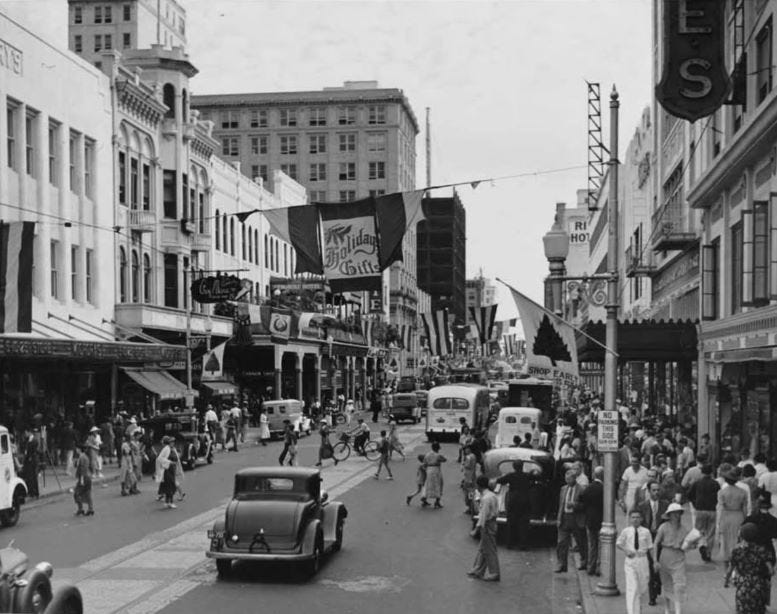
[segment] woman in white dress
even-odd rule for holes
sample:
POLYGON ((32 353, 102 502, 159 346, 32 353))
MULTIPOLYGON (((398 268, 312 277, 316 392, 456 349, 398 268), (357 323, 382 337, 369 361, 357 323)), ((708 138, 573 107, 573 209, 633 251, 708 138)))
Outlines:
POLYGON ((259 417, 260 429, 259 438, 263 446, 267 446, 267 442, 270 438, 270 433, 268 424, 268 420, 266 412, 262 410, 259 417))

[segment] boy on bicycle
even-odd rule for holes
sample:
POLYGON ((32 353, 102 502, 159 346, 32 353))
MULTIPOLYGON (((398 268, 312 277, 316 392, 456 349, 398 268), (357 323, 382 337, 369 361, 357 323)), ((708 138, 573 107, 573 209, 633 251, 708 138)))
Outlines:
POLYGON ((349 432, 350 435, 354 435, 354 448, 357 453, 363 456, 364 454, 364 447, 370 437, 370 431, 369 427, 362 418, 359 418, 357 426, 354 430, 349 432))

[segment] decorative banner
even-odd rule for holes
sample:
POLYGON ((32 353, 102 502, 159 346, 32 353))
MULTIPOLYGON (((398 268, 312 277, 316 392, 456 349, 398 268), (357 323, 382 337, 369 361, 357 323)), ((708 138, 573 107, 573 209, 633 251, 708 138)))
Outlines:
POLYGON ((731 87, 724 56, 725 10, 726 3, 719 0, 663 0, 663 53, 664 61, 661 81, 656 87, 655 92, 657 99, 667 112, 674 116, 694 122, 715 112, 723 103, 731 87))
POLYGON ((225 349, 227 342, 225 342, 205 353, 202 360, 202 367, 201 380, 206 381, 219 380, 223 379, 223 364, 225 349))
POLYGON ((329 329, 338 327, 338 321, 334 316, 318 313, 304 312, 300 314, 298 327, 299 331, 299 339, 326 340, 327 338, 329 329))
POLYGON ((32 295, 34 222, 16 222, 14 223, 0 223, 0 333, 32 333, 32 295))
POLYGON ((288 343, 291 330, 291 312, 273 308, 273 309, 270 315, 269 329, 272 341, 278 343, 288 343))
POLYGON ((380 290, 382 286, 382 277, 379 256, 374 199, 370 198, 348 203, 328 204, 320 207, 321 221, 323 236, 323 262, 324 274, 333 293, 361 290, 380 290))
POLYGON ((525 348, 528 374, 543 379, 575 381, 578 376, 577 348, 574 328, 558 317, 549 315, 544 309, 522 294, 511 288, 512 294, 519 312, 526 342, 525 348))

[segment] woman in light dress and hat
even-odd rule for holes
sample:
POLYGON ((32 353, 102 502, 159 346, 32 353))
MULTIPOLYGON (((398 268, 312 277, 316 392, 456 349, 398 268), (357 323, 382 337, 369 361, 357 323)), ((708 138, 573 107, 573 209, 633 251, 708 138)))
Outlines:
POLYGON ((666 614, 681 614, 686 595, 686 589, 687 585, 685 552, 696 545, 688 540, 690 530, 682 526, 681 518, 684 511, 682 506, 676 502, 670 504, 662 517, 665 521, 659 526, 654 543, 654 558, 660 576, 662 589, 665 601, 664 610, 666 614))
POLYGON ((724 588, 729 586, 731 575, 731 554, 738 541, 739 530, 746 516, 749 496, 746 491, 737 486, 738 477, 730 464, 724 463, 720 469, 720 476, 725 482, 722 488, 718 491, 716 517, 716 533, 719 539, 721 554, 724 560, 726 568, 724 583, 724 588))

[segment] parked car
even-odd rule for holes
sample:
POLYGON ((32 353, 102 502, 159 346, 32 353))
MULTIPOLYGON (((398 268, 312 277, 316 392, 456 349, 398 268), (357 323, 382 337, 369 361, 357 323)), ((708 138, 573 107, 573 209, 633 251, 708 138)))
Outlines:
POLYGON ((27 555, 12 545, 0 549, 0 612, 6 613, 43 614, 83 614, 83 602, 80 592, 74 585, 61 586, 55 594, 52 588, 51 578, 53 574, 53 567, 48 562, 42 562, 29 569, 29 560, 27 555))
POLYGON ((412 392, 397 392, 389 396, 389 407, 387 408, 389 416, 398 422, 405 421, 410 421, 414 423, 420 422, 421 418, 420 409, 418 406, 418 399, 414 391, 412 392))
POLYGON ((302 564, 310 575, 317 573, 323 555, 341 550, 347 511, 343 503, 329 500, 328 494, 321 490, 321 473, 315 468, 273 466, 245 468, 235 474, 233 497, 226 509, 224 518, 216 521, 208 534, 211 545, 205 556, 215 559, 219 577, 223 578, 229 574, 233 561, 286 562, 302 564))
POLYGON ((284 427, 284 420, 289 419, 295 430, 299 435, 305 434, 310 436, 311 428, 311 421, 303 412, 303 404, 299 400, 293 399, 284 399, 282 400, 272 400, 263 402, 263 408, 267 415, 269 429, 271 438, 279 437, 283 435, 284 427))
POLYGON ((11 445, 9 432, 6 427, 0 425, 0 471, 4 475, 4 480, 0 481, 0 522, 3 526, 10 527, 16 525, 20 517, 21 507, 25 501, 28 491, 25 482, 17 476, 11 445))
MULTIPOLYGON (((505 502, 508 486, 495 485, 495 479, 514 471, 513 462, 517 460, 523 460, 523 472, 530 476, 529 505, 530 525, 536 529, 547 528, 554 537, 557 521, 558 498, 562 484, 557 475, 554 458, 550 453, 540 450, 512 447, 493 448, 486 452, 483 457, 484 473, 490 480, 499 499, 499 515, 496 522, 501 525, 507 522, 505 502)), ((476 490, 472 503, 472 511, 473 527, 479 516, 479 494, 476 490)))
POLYGON ((165 436, 173 437, 183 467, 187 469, 194 469, 198 462, 212 464, 214 457, 214 442, 195 412, 187 412, 179 413, 167 412, 153 417, 140 423, 141 427, 145 430, 146 456, 144 460, 143 469, 145 473, 154 473, 156 457, 162 447, 161 439, 165 436))

